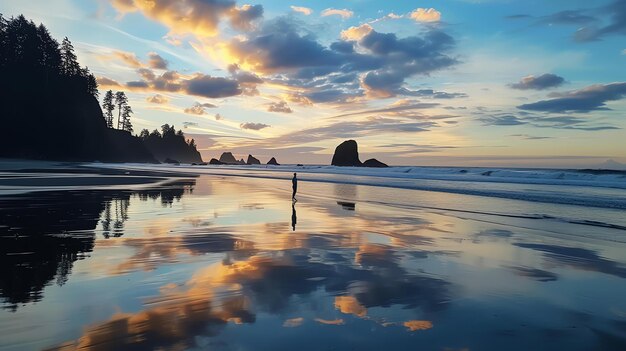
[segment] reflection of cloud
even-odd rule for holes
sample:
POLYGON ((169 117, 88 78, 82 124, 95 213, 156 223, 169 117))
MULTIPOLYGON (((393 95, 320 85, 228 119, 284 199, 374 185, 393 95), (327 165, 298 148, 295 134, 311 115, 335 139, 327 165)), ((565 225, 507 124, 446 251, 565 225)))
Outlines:
POLYGON ((542 282, 547 282, 554 281, 558 280, 558 276, 554 273, 539 269, 532 268, 526 267, 519 267, 509 267, 514 273, 520 276, 526 277, 542 282))
POLYGON ((335 308, 339 309, 342 313, 348 314, 352 314, 360 317, 364 317, 367 313, 367 309, 362 305, 358 302, 356 298, 352 296, 336 296, 334 304, 335 308))
POLYGON ((343 319, 327 320, 319 318, 315 318, 315 321, 322 324, 329 325, 342 325, 345 323, 343 319))
POLYGON ((526 248, 542 252, 551 261, 575 268, 583 270, 599 272, 616 276, 626 279, 626 267, 615 262, 601 257, 594 251, 582 248, 577 248, 543 244, 517 243, 519 244, 513 244, 519 247, 526 248))
POLYGON ((303 322, 305 320, 301 317, 299 317, 297 318, 288 319, 283 323, 283 327, 296 327, 300 326, 303 322))
POLYGON ((410 321, 405 321, 403 324, 407 329, 411 331, 426 330, 431 329, 433 326, 432 322, 423 320, 408 320, 410 321))

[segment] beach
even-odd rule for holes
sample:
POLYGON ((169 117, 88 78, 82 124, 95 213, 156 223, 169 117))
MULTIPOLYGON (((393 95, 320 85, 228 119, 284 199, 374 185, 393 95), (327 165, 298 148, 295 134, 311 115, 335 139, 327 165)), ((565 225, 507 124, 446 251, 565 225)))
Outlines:
POLYGON ((0 172, 0 258, 0 350, 383 350, 625 350, 626 346, 626 179, 622 173, 530 170, 392 167, 387 170, 307 166, 247 167, 174 166, 129 164, 83 164, 79 165, 11 167, 0 172), (298 172, 298 202, 291 202, 291 173, 298 172))

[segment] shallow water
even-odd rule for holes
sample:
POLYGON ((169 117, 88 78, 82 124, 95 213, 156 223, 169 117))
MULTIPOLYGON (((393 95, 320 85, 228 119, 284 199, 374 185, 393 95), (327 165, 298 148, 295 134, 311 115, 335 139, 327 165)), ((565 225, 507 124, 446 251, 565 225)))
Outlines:
POLYGON ((353 350, 626 350, 626 230, 558 221, 559 216, 591 220, 596 212, 606 223, 622 223, 623 211, 434 192, 348 184, 300 181, 299 201, 292 207, 289 180, 206 175, 139 190, 78 190, 0 196, 0 350, 353 350))

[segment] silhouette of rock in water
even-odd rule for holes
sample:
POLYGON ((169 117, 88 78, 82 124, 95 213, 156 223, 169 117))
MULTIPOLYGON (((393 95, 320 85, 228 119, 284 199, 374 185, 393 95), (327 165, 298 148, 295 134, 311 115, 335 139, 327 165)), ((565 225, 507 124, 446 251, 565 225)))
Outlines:
POLYGON ((358 148, 357 142, 354 140, 347 140, 338 145, 335 150, 332 160, 331 165, 338 166, 352 166, 357 167, 363 165, 359 159, 358 148))
POLYGON ((373 159, 369 159, 364 162, 363 161, 363 166, 366 167, 370 167, 383 168, 388 167, 388 165, 384 163, 377 160, 378 159, 371 158, 373 159))
POLYGON ((275 158, 276 157, 272 157, 267 163, 269 165, 280 165, 275 158))
POLYGON ((231 152, 225 152, 220 156, 219 161, 222 162, 224 164, 237 164, 238 162, 231 152))
POLYGON ((249 165, 259 165, 261 164, 259 160, 251 155, 249 153, 248 158, 246 164, 249 165))
POLYGON ((165 163, 178 165, 181 163, 176 160, 170 159, 171 158, 166 158, 163 162, 165 163))
POLYGON ((236 163, 240 165, 244 165, 247 163, 242 159, 244 158, 241 159, 236 163))
POLYGON ((331 163, 331 165, 336 166, 368 167, 372 167, 381 168, 388 167, 388 165, 373 158, 369 159, 364 162, 360 162, 358 151, 358 143, 354 140, 347 140, 338 145, 335 150, 331 163))
POLYGON ((214 158, 212 158, 209 163, 211 165, 223 165, 224 163, 214 158))

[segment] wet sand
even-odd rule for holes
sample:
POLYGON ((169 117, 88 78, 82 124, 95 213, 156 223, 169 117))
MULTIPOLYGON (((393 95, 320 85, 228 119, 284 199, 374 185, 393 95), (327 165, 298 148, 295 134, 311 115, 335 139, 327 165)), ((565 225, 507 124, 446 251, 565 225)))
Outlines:
POLYGON ((289 180, 206 175, 197 177, 176 177, 140 189, 91 186, 84 189, 45 191, 0 196, 0 267, 0 350, 200 350, 294 350, 346 349, 383 350, 625 350, 626 341, 626 245, 625 230, 501 214, 515 212, 577 213, 567 205, 533 203, 516 200, 361 185, 300 181, 298 202, 292 205, 289 180))

